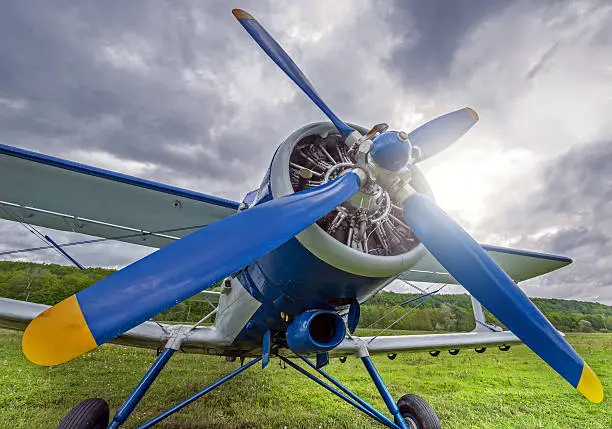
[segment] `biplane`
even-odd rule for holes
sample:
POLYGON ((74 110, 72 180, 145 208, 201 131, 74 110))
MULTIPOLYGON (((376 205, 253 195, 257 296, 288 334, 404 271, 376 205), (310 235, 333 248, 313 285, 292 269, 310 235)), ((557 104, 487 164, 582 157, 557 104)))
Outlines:
MULTIPOLYGON (((516 284, 571 264, 567 257, 479 244, 437 205, 418 163, 439 153, 463 136, 479 119, 474 109, 465 108, 443 115, 409 132, 389 130, 385 123, 366 128, 342 121, 319 96, 312 84, 271 35, 249 13, 235 8, 232 13, 249 35, 330 120, 301 127, 280 144, 258 189, 248 193, 240 203, 0 144, 0 217, 21 223, 153 247, 156 251, 53 306, 6 299, 0 299, 0 326, 24 330, 22 345, 24 356, 35 364, 49 366, 63 364, 107 342, 158 349, 158 358, 111 420, 107 403, 101 399, 88 399, 74 407, 60 423, 59 428, 116 428, 122 425, 176 351, 224 356, 242 364, 235 370, 140 427, 148 428, 260 362, 264 369, 273 356, 388 428, 440 428, 437 414, 424 399, 413 393, 394 399, 369 355, 421 350, 430 352, 499 346, 506 351, 512 343, 524 343, 591 402, 602 402, 604 392, 596 375, 516 284), (422 335, 360 337, 354 333, 360 319, 360 305, 395 280, 461 285, 471 294, 476 326, 472 332, 422 335), (360 359, 390 412, 380 412, 322 369, 332 357, 360 359), (197 323, 173 325, 150 320, 159 313, 198 294, 212 303, 214 309, 197 323), (485 322, 482 305, 510 330, 485 322), (214 324, 203 325, 214 315, 214 324)), ((66 248, 48 238, 51 244, 72 260, 66 248)))

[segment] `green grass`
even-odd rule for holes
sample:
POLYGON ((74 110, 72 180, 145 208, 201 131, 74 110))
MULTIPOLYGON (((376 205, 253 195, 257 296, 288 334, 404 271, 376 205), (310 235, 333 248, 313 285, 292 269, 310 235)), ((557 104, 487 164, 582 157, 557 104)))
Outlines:
MULTIPOLYGON (((373 359, 395 398, 409 392, 417 393, 429 401, 436 410, 445 428, 612 428, 612 334, 570 334, 567 338, 600 376, 607 396, 602 404, 595 405, 588 402, 524 346, 516 346, 509 352, 490 349, 482 355, 464 349, 456 358, 444 352, 434 359, 425 352, 400 354, 393 362, 381 355, 373 359)), ((26 361, 20 349, 21 333, 0 329, 0 428, 54 428, 69 409, 85 398, 102 397, 108 401, 114 412, 155 359, 154 351, 107 345, 64 365, 53 368, 38 367, 26 361)), ((281 369, 275 359, 265 371, 256 366, 160 424, 161 428, 361 428, 378 427, 375 422, 289 368, 281 369)), ((226 363, 223 358, 179 354, 173 358, 124 427, 134 427, 200 389, 205 385, 237 367, 237 363, 226 363)), ((384 411, 384 405, 358 359, 350 357, 344 365, 333 359, 327 370, 373 405, 384 411)))

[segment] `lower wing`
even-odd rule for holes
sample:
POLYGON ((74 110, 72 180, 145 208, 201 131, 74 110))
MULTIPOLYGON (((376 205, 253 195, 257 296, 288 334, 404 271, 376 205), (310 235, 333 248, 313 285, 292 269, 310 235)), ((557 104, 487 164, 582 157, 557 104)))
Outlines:
POLYGON ((367 347, 369 353, 388 353, 406 351, 427 351, 452 350, 466 348, 474 348, 515 344, 521 342, 511 331, 489 332, 473 332, 457 333, 390 336, 366 337, 352 338, 348 337, 335 349, 330 353, 334 355, 350 355, 358 352, 363 341, 367 347))
MULTIPOLYGON (((364 341, 370 353, 387 353, 401 351, 415 351, 469 348, 520 343, 520 340, 509 331, 502 332, 474 332, 443 334, 366 337, 348 337, 335 349, 330 352, 331 356, 353 355, 359 351, 359 341, 364 341)), ((219 334, 214 326, 203 326, 195 329, 182 343, 181 350, 188 353, 199 353, 225 355, 229 349, 243 353, 248 356, 258 356, 261 352, 260 348, 249 345, 242 351, 239 344, 230 344, 219 334)), ((111 341, 117 344, 155 349, 163 347, 174 333, 184 331, 189 326, 163 324, 151 321, 147 321, 133 328, 111 341)), ((4 298, 0 298, 0 328, 24 330, 32 319, 50 306, 4 298)), ((291 351, 287 349, 285 353, 292 355, 291 351)))

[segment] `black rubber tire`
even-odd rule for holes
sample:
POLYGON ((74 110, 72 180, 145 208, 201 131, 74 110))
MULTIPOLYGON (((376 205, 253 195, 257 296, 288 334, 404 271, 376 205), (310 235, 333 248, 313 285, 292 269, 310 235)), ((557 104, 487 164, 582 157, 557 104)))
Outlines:
POLYGON ((475 351, 476 353, 480 353, 480 354, 485 352, 488 349, 485 347, 481 347, 483 348, 476 348, 475 351))
POLYGON ((459 349, 450 349, 452 350, 448 350, 449 354, 450 354, 454 356, 458 355, 460 351, 459 349))
POLYGON ((109 422, 109 408, 107 403, 103 399, 97 398, 91 398, 83 401, 76 406, 71 410, 69 412, 60 423, 57 429, 105 429, 109 422))
POLYGON ((430 351, 429 353, 432 357, 436 357, 439 356, 440 352, 440 350, 433 350, 435 351, 430 351))
POLYGON ((397 405, 406 422, 411 429, 440 429, 442 428, 438 417, 432 407, 421 397, 415 394, 406 394, 398 400, 397 405))

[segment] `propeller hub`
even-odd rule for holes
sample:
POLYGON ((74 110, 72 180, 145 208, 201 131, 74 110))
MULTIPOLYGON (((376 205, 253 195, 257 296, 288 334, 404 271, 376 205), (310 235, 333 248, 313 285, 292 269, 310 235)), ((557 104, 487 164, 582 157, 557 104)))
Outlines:
POLYGON ((381 167, 389 171, 397 172, 407 166, 411 160, 412 146, 405 132, 389 131, 381 134, 373 140, 373 146, 370 154, 373 160, 381 167))

